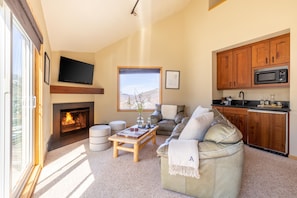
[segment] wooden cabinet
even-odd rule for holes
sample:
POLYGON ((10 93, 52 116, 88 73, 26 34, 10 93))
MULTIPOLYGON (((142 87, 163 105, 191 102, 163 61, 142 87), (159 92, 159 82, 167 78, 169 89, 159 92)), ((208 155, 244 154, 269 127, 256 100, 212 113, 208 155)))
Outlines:
POLYGON ((290 36, 291 35, 288 34, 266 40, 257 43, 252 45, 252 67, 259 67, 275 65, 287 64, 290 60, 290 36))
POLYGON ((213 107, 219 110, 226 118, 240 130, 243 136, 243 139, 244 143, 247 143, 247 132, 246 134, 247 128, 247 109, 245 108, 224 107, 220 106, 215 106, 213 107))
POLYGON ((217 54, 217 88, 220 89, 246 88, 251 88, 251 48, 249 47, 243 47, 241 48, 237 48, 233 50, 225 51, 217 54))
POLYGON ((224 107, 220 106, 213 106, 213 108, 217 109, 219 112, 223 114, 224 112, 224 107))
POLYGON ((232 56, 232 52, 231 50, 229 51, 222 52, 217 54, 217 89, 228 89, 234 87, 233 72, 233 66, 232 62, 233 60, 232 56))
POLYGON ((288 153, 287 149, 287 136, 288 138, 287 127, 288 113, 282 112, 255 111, 248 110, 248 114, 247 135, 248 137, 247 142, 248 144, 271 150, 286 154, 288 153))
POLYGON ((228 107, 224 107, 224 111, 223 115, 233 124, 242 132, 243 138, 243 140, 246 144, 247 140, 247 135, 246 131, 247 127, 247 109, 243 108, 236 108, 228 107))
POLYGON ((251 67, 251 47, 243 47, 245 48, 240 48, 233 50, 233 66, 235 71, 234 78, 236 83, 235 86, 237 88, 250 88, 252 83, 251 76, 252 78, 251 67))
POLYGON ((274 86, 281 87, 285 87, 289 86, 289 82, 284 84, 270 84, 254 85, 253 81, 254 79, 254 70, 261 69, 267 67, 280 66, 285 65, 290 66, 290 34, 285 34, 280 36, 247 45, 237 48, 232 49, 217 53, 217 90, 232 89, 252 88, 257 87, 270 87, 274 86))

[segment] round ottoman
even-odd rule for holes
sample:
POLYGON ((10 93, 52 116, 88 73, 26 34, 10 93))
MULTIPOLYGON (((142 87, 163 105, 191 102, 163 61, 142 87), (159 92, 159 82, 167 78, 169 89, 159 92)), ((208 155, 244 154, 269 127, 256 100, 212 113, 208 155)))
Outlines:
POLYGON ((111 134, 111 130, 110 126, 106 125, 96 125, 89 128, 89 147, 91 151, 102 151, 107 149, 111 146, 111 142, 108 139, 108 138, 111 134))
POLYGON ((124 121, 118 120, 116 121, 111 121, 109 124, 110 128, 111 126, 111 131, 112 135, 118 132, 119 131, 124 130, 126 127, 126 122, 124 121))

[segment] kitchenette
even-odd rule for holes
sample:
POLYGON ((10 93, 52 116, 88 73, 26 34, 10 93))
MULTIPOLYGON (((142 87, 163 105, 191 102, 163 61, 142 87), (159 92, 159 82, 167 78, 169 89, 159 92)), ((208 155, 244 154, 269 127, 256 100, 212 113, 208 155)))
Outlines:
POLYGON ((217 109, 232 123, 243 133, 243 141, 248 145, 286 156, 289 154, 289 120, 290 104, 289 100, 290 86, 290 33, 281 35, 262 40, 242 46, 226 50, 216 52, 216 87, 213 91, 212 107, 217 109))

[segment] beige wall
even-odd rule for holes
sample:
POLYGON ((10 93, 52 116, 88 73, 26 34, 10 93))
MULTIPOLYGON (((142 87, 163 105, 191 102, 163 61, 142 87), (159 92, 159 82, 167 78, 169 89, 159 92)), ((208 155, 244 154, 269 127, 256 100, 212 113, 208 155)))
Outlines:
MULTIPOLYGON (((291 32, 291 58, 290 62, 291 76, 297 75, 297 58, 294 54, 297 48, 297 23, 295 22, 297 18, 297 14, 294 10, 297 6, 297 1, 291 0, 277 1, 279 0, 248 0, 229 0, 209 12, 207 9, 207 1, 198 0, 192 1, 185 11, 185 37, 187 38, 186 45, 187 54, 186 61, 187 83, 186 87, 190 88, 193 84, 197 86, 191 91, 186 92, 187 103, 193 108, 197 104, 201 103, 205 105, 209 104, 212 98, 212 94, 216 97, 223 95, 237 95, 239 90, 220 92, 211 92, 213 85, 212 77, 214 58, 212 52, 223 49, 237 46, 241 44, 249 43, 253 41, 279 34, 279 32, 291 32)), ((297 119, 296 114, 297 94, 295 90, 297 89, 296 78, 291 77, 290 85, 290 89, 265 90, 261 91, 246 90, 248 99, 259 99, 261 94, 268 95, 272 92, 277 93, 276 98, 280 98, 289 99, 292 111, 290 113, 290 154, 297 157, 297 124, 293 121, 297 119)))
MULTIPOLYGON (((95 84, 91 85, 78 84, 74 83, 60 82, 58 80, 59 70, 60 56, 62 56, 81 61, 91 64, 95 63, 94 57, 94 53, 86 53, 66 52, 52 52, 51 61, 51 85, 67 86, 80 87, 96 87, 96 85, 95 84)), ((51 106, 56 103, 60 103, 81 102, 87 102, 91 101, 93 102, 95 98, 93 94, 51 94, 51 106)))
MULTIPOLYGON (((96 121, 108 121, 111 119, 120 119, 125 118, 129 122, 133 122, 135 118, 134 113, 116 113, 116 65, 155 65, 162 66, 164 71, 167 69, 176 69, 181 71, 181 90, 169 90, 163 89, 163 103, 181 103, 187 105, 189 115, 197 105, 210 106, 212 98, 216 99, 225 95, 231 95, 236 99, 240 90, 216 92, 211 91, 217 81, 213 81, 213 75, 216 71, 213 68, 215 63, 213 53, 219 50, 235 47, 281 34, 287 32, 291 32, 291 77, 296 71, 296 58, 292 55, 297 46, 295 46, 297 24, 293 20, 297 18, 293 8, 297 6, 297 2, 292 0, 279 1, 264 0, 260 1, 256 0, 247 1, 243 0, 229 0, 209 12, 207 1, 195 0, 181 13, 167 19, 140 33, 123 40, 96 53, 96 66, 100 67, 100 73, 97 74, 102 85, 105 89, 105 95, 96 96, 96 109, 101 109, 97 112, 96 121)), ((291 89, 285 88, 257 90, 245 90, 247 99, 256 100, 274 93, 277 100, 290 100, 291 104, 291 120, 296 118, 296 95, 293 91, 296 87, 296 82, 291 78, 291 89)), ((293 141, 297 135, 296 129, 297 125, 291 121, 290 148, 291 155, 297 156, 297 146, 294 146, 293 141)))
MULTIPOLYGON (((84 101, 95 99, 95 123, 104 123, 114 120, 121 119, 126 120, 128 124, 135 124, 136 113, 120 113, 116 111, 117 89, 117 66, 161 66, 163 70, 163 84, 162 95, 164 103, 186 104, 189 115, 197 105, 210 106, 213 98, 231 94, 236 97, 239 90, 218 92, 213 90, 215 86, 215 65, 214 51, 230 48, 289 31, 291 35, 291 76, 297 75, 297 58, 294 54, 297 48, 297 14, 294 10, 297 6, 297 1, 293 0, 248 0, 229 0, 208 12, 208 1, 202 0, 193 0, 184 11, 130 36, 94 54, 95 71, 93 87, 103 87, 106 93, 95 95, 51 96, 51 102, 61 102, 75 99, 84 101), (179 90, 164 89, 165 70, 181 70, 181 82, 179 90)), ((277 89, 260 91, 246 90, 246 98, 258 100, 262 93, 269 94, 273 91, 277 94, 276 98, 282 98, 291 102, 290 123, 290 155, 297 156, 297 138, 297 123, 293 123, 297 118, 297 91, 297 79, 291 77, 291 89, 277 89)), ((54 52, 51 57, 53 61, 52 78, 52 84, 56 84, 58 63, 59 56, 67 52, 54 52)), ((77 58, 93 57, 89 54, 75 54, 77 58)))
MULTIPOLYGON (((128 125, 135 124, 137 115, 137 112, 117 112, 117 66, 153 66, 162 67, 162 80, 163 84, 162 91, 162 95, 163 101, 169 104, 183 104, 188 101, 184 97, 186 89, 185 84, 186 81, 184 67, 184 40, 183 19, 182 15, 176 15, 151 27, 149 27, 96 53, 96 62, 95 83, 101 87, 103 87, 105 91, 104 95, 95 95, 95 106, 96 110, 95 117, 95 123, 105 123, 114 120, 125 120, 128 125), (165 73, 166 70, 180 70, 181 74, 181 81, 179 90, 164 89, 165 73)), ((144 113, 145 120, 150 113, 144 113)))
POLYGON ((37 130, 41 130, 43 135, 43 136, 39 137, 44 141, 44 146, 43 151, 40 152, 45 155, 47 151, 47 144, 49 137, 51 133, 51 122, 48 121, 52 119, 52 117, 50 113, 51 111, 50 99, 49 86, 43 82, 44 70, 44 61, 43 63, 44 52, 48 53, 49 57, 51 57, 51 50, 49 41, 45 22, 42 10, 41 3, 39 0, 27 0, 28 4, 29 5, 36 22, 43 36, 43 43, 42 48, 40 52, 41 60, 39 64, 39 68, 36 71, 35 75, 40 77, 34 79, 39 79, 39 82, 35 81, 35 85, 39 91, 39 93, 35 93, 40 102, 37 104, 39 109, 39 114, 35 116, 35 120, 40 119, 41 121, 40 125, 39 125, 37 130))

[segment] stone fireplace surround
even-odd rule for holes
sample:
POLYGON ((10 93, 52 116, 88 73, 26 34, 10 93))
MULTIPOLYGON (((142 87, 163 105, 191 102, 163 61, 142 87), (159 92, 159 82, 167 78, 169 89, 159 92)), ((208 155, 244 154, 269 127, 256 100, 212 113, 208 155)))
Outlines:
POLYGON ((94 124, 94 102, 77 102, 75 103, 61 103, 53 104, 53 133, 51 136, 48 146, 48 151, 50 151, 69 144, 85 139, 89 137, 89 133, 88 131, 89 127, 93 126, 94 124), (60 110, 67 109, 75 109, 77 108, 89 108, 89 120, 88 127, 84 129, 81 129, 73 133, 70 133, 66 135, 61 136, 60 133, 61 129, 60 122, 60 110))

